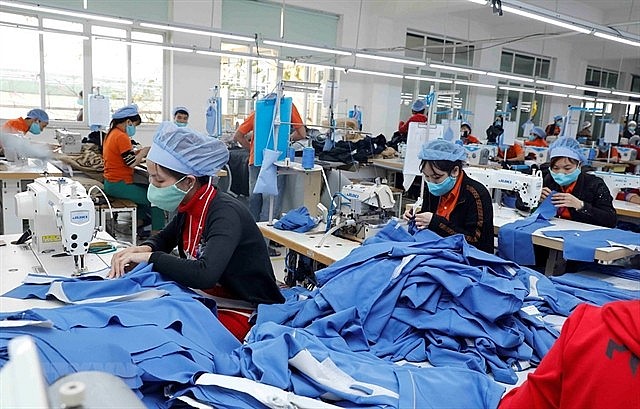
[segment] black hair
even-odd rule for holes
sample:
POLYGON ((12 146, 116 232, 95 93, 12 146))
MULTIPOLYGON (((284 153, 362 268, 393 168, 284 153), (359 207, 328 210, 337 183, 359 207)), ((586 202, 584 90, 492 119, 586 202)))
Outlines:
POLYGON ((105 138, 109 136, 113 129, 118 125, 127 121, 127 120, 131 120, 132 123, 142 123, 142 120, 139 114, 138 114, 128 117, 115 119, 115 118, 111 120, 109 130, 106 137, 105 138))
POLYGON ((447 173, 450 174, 453 169, 457 166, 462 171, 463 164, 462 160, 451 161, 447 160, 422 160, 420 166, 420 171, 422 172, 427 162, 429 162, 433 168, 434 168, 447 173))
POLYGON ((78 95, 81 97, 83 97, 83 90, 80 90, 78 95))
POLYGON ((426 108, 418 111, 412 110, 412 113, 415 114, 417 113, 424 114, 426 110, 426 108))
POLYGON ((175 115, 180 114, 178 113, 183 114, 189 116, 189 113, 187 111, 180 109, 178 110, 174 113, 174 118, 175 116, 175 115))
POLYGON ((559 156, 552 158, 550 161, 550 167, 553 167, 560 159, 565 158, 570 161, 570 163, 574 164, 575 165, 579 165, 580 161, 577 160, 577 159, 566 157, 560 156, 559 156))
MULTIPOLYGON (((179 180, 187 176, 187 175, 168 168, 163 166, 159 164, 156 164, 157 166, 170 175, 178 180, 179 180)), ((207 185, 209 182, 210 177, 208 176, 199 176, 195 179, 202 185, 207 185)))

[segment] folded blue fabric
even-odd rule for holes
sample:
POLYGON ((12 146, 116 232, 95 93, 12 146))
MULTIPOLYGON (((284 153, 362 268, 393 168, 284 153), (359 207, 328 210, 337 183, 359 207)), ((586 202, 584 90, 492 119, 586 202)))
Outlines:
POLYGON ((284 215, 281 219, 274 223, 274 227, 281 230, 285 230, 303 233, 308 231, 315 227, 317 223, 310 215, 308 209, 304 206, 291 210, 284 215))
POLYGON ((548 237, 561 238, 564 240, 563 247, 563 257, 567 260, 586 261, 590 262, 594 260, 596 248, 611 247, 609 241, 625 245, 640 246, 640 234, 628 231, 617 229, 597 229, 592 231, 572 230, 560 230, 544 231, 543 234, 548 237))

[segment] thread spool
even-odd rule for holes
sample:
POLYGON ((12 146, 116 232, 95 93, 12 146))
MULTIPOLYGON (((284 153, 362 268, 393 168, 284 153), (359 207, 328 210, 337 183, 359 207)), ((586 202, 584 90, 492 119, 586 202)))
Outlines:
POLYGON ((59 391, 59 395, 61 404, 66 408, 72 408, 81 406, 83 404, 85 396, 85 384, 81 382, 77 381, 71 381, 64 384, 60 386, 59 391))
POLYGON ((314 165, 315 149, 311 147, 306 147, 303 149, 302 160, 302 167, 305 169, 313 169, 314 165))
POLYGON ((290 162, 294 162, 295 160, 295 148, 291 147, 289 147, 288 150, 288 157, 290 162))

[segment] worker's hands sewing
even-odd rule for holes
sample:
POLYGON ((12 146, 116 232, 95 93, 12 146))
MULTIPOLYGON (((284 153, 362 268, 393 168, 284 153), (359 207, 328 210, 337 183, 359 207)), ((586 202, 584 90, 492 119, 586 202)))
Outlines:
POLYGON ((409 209, 404 213, 403 218, 408 221, 414 221, 417 229, 423 229, 427 228, 430 223, 433 216, 433 212, 426 212, 420 213, 413 215, 413 209, 409 209))
POLYGON ((129 271, 137 264, 143 262, 148 262, 149 258, 152 253, 151 246, 142 246, 130 247, 119 252, 112 257, 111 265, 111 269, 107 277, 108 278, 119 278, 129 271))
POLYGON ((551 189, 547 187, 543 187, 541 192, 541 196, 540 200, 541 202, 545 200, 552 192, 552 190, 551 189))
POLYGON ((583 201, 582 201, 571 194, 567 193, 555 193, 551 198, 552 203, 556 207, 561 207, 574 208, 578 210, 583 209, 584 205, 583 201))

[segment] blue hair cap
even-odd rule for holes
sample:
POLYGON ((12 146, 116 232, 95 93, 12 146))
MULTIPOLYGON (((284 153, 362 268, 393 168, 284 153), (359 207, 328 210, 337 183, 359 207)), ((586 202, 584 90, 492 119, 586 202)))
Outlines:
POLYGON ((423 144, 419 157, 422 160, 432 161, 437 160, 445 160, 454 162, 460 160, 465 161, 467 157, 466 150, 462 146, 448 141, 439 139, 440 140, 433 140, 423 144))

